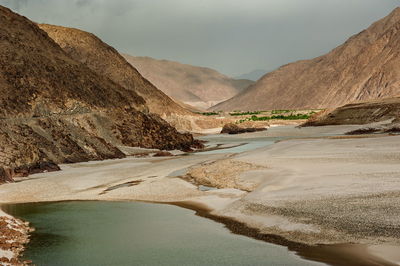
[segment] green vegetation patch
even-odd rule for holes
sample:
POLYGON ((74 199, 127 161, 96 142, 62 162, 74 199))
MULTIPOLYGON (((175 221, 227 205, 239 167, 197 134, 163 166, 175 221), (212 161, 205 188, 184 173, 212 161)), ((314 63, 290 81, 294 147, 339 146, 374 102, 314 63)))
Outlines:
POLYGON ((236 116, 251 115, 256 115, 261 114, 261 111, 255 111, 253 112, 233 112, 229 114, 232 116, 236 116))
POLYGON ((254 115, 249 118, 243 119, 244 120, 240 120, 237 122, 242 123, 248 121, 260 121, 279 120, 304 120, 309 119, 314 112, 310 112, 312 113, 304 114, 297 114, 283 115, 263 116, 258 116, 254 115))

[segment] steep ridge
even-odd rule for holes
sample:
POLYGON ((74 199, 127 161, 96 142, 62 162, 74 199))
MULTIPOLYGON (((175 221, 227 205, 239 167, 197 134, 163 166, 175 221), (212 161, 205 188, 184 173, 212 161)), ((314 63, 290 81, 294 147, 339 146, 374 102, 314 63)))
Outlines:
POLYGON ((400 95, 400 8, 396 8, 391 14, 375 23, 367 29, 352 37, 342 45, 323 56, 310 60, 301 61, 286 65, 266 75, 255 84, 233 98, 211 108, 215 110, 256 110, 321 108, 336 107, 351 102, 400 95))
POLYGON ((166 60, 159 60, 148 57, 137 57, 124 54, 124 56, 131 65, 138 69, 141 74, 158 88, 172 98, 195 107, 206 109, 211 106, 230 98, 249 86, 255 82, 248 80, 237 80, 226 76, 210 68, 199 67, 166 60))
POLYGON ((77 61, 83 63, 99 75, 105 76, 127 89, 132 90, 144 98, 148 107, 150 112, 158 114, 161 116, 169 116, 172 114, 195 115, 177 104, 147 80, 141 76, 137 70, 131 65, 112 47, 105 43, 93 34, 77 29, 51 25, 46 24, 42 24, 38 26, 43 30, 71 57, 77 61))
POLYGON ((0 6, 0 158, 0 181, 9 181, 14 175, 26 175, 32 172, 57 169, 55 164, 124 157, 118 146, 138 146, 148 148, 173 149, 189 149, 195 142, 190 134, 181 134, 158 116, 148 113, 145 100, 133 91, 120 86, 109 79, 95 73, 86 66, 70 57, 43 31, 34 23, 6 8, 0 6))

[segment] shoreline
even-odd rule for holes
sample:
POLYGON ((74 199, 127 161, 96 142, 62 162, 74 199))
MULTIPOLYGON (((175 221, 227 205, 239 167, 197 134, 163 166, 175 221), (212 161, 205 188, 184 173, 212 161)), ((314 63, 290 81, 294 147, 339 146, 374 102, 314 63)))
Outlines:
POLYGON ((400 258, 385 254, 387 249, 382 246, 392 246, 395 250, 399 251, 399 238, 394 234, 392 238, 384 236, 392 231, 384 230, 386 218, 395 230, 399 220, 391 214, 398 212, 396 201, 391 201, 390 193, 400 192, 397 176, 400 171, 398 164, 399 155, 397 144, 400 137, 362 138, 326 138, 326 134, 330 135, 348 131, 349 127, 336 127, 300 129, 285 127, 273 128, 266 132, 246 134, 238 138, 258 138, 262 136, 289 136, 293 139, 279 142, 272 145, 239 153, 205 154, 198 153, 194 156, 178 156, 162 158, 133 158, 66 165, 61 166, 64 171, 35 175, 18 183, 2 185, 0 191, 1 203, 43 202, 88 200, 109 201, 138 201, 171 204, 186 202, 201 204, 201 209, 207 208, 209 218, 224 221, 248 235, 286 239, 285 241, 324 249, 328 246, 344 243, 359 243, 351 246, 355 250, 363 249, 363 254, 376 254, 398 263, 400 258), (231 183, 221 183, 219 190, 201 191, 197 186, 180 178, 187 170, 209 164, 216 165, 216 176, 210 176, 218 181, 219 163, 228 160, 263 166, 262 168, 250 169, 236 176, 228 174, 228 179, 246 185, 251 184, 256 186, 248 191, 231 188, 231 183), (364 222, 361 228, 368 229, 370 221, 376 223, 377 235, 372 231, 361 234, 352 227, 360 222, 364 222), (362 207, 378 212, 365 214, 356 210, 362 207), (347 223, 345 227, 331 222, 338 220, 331 217, 341 217, 339 221, 347 223), (388 215, 380 211, 389 207, 394 210, 388 215), (302 138, 317 134, 322 134, 322 138, 302 138), (378 192, 377 198, 373 197, 371 192, 378 192), (122 186, 127 183, 136 184, 131 186, 122 186), (118 189, 108 190, 111 186, 118 189), (17 196, 17 191, 24 192, 17 196))
POLYGON ((212 210, 206 206, 193 202, 177 202, 173 203, 163 203, 170 204, 195 211, 197 216, 203 217, 225 225, 225 226, 231 233, 246 236, 251 238, 269 243, 286 247, 300 257, 308 260, 326 263, 330 265, 399 265, 400 258, 397 254, 387 250, 388 247, 382 246, 371 246, 347 243, 339 244, 323 244, 311 245, 303 243, 291 241, 277 234, 267 234, 261 233, 259 229, 251 227, 242 222, 237 221, 233 218, 220 216, 211 214, 212 210), (340 257, 337 256, 340 252, 340 257))
POLYGON ((0 265, 29 265, 31 261, 21 261, 20 258, 24 251, 26 246, 29 242, 29 235, 33 230, 29 225, 29 223, 16 218, 11 216, 2 210, 2 208, 0 205, 0 265))

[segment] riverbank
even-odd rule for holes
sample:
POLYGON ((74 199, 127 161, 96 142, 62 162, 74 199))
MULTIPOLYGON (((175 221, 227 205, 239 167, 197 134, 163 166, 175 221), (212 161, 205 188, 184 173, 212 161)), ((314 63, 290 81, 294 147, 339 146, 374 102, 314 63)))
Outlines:
POLYGON ((27 222, 24 222, 9 215, 5 213, 0 209, 0 265, 28 265, 29 261, 21 261, 19 257, 24 250, 26 245, 29 241, 29 234, 32 230, 27 222))
MULTIPOLYGON (((234 218, 251 226, 259 228, 265 233, 276 233, 292 240, 311 244, 322 243, 326 244, 350 242, 371 244, 384 243, 400 244, 400 218, 400 207, 400 136, 389 136, 387 137, 351 139, 302 139, 282 141, 272 146, 241 154, 231 158, 240 163, 246 163, 258 166, 257 170, 247 171, 235 178, 235 183, 250 183, 257 188, 240 199, 222 209, 209 204, 217 215, 234 218)), ((219 161, 213 164, 213 169, 220 167, 223 172, 225 161, 219 161)), ((213 178, 220 178, 217 174, 213 178)), ((203 198, 198 202, 204 202, 203 198)))
MULTIPOLYGON (((286 240, 309 245, 354 243, 363 244, 366 250, 372 247, 374 256, 380 255, 394 262, 400 261, 396 256, 386 255, 388 248, 399 250, 400 242, 399 200, 400 188, 400 136, 386 136, 374 138, 339 138, 335 137, 357 127, 351 126, 333 126, 316 128, 274 127, 267 131, 235 136, 245 142, 252 138, 269 137, 287 137, 278 143, 237 154, 230 153, 228 148, 225 153, 198 153, 193 156, 179 156, 160 158, 132 158, 65 165, 61 165, 62 171, 35 175, 16 183, 2 185, 0 191, 0 203, 37 202, 50 201, 83 200, 129 201, 133 200, 201 205, 208 210, 210 215, 242 224, 257 231, 259 235, 277 235, 286 240), (226 170, 234 165, 246 165, 242 173, 232 173, 226 170), (204 189, 199 182, 206 176, 208 181, 206 185, 217 184, 218 189, 204 189), (191 173, 193 179, 197 172, 203 175, 195 182, 188 182, 187 172, 191 173), (212 165, 212 173, 207 175, 207 165, 212 165)), ((222 136, 227 142, 234 137, 222 136)))

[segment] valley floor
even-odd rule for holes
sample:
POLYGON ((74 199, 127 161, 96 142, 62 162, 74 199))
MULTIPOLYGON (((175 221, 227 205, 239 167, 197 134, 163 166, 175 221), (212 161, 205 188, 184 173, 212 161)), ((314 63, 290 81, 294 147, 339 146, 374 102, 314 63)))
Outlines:
POLYGON ((364 244, 369 253, 379 255, 394 263, 400 263, 400 235, 400 136, 380 136, 360 137, 334 136, 358 127, 354 126, 341 126, 306 128, 299 129, 292 126, 270 128, 268 131, 241 135, 242 138, 268 136, 292 136, 275 144, 237 154, 229 153, 210 153, 160 158, 134 158, 62 165, 62 171, 34 175, 17 183, 1 185, 0 190, 0 204, 26 202, 81 200, 94 200, 127 201, 136 200, 179 204, 207 210, 212 217, 225 217, 259 230, 259 234, 279 235, 290 241, 308 244, 330 244, 347 243, 364 244), (205 189, 200 185, 214 186, 219 189, 205 189))

